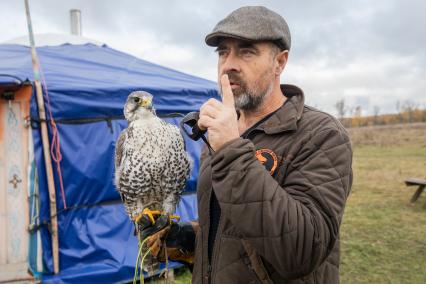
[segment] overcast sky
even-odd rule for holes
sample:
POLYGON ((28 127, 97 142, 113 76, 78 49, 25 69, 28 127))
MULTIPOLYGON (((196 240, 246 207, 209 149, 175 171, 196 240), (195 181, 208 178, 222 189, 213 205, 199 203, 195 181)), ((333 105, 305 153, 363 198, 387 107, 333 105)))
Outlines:
MULTIPOLYGON (((288 64, 281 78, 282 83, 296 84, 304 90, 308 104, 335 114, 335 102, 343 98, 349 107, 361 106, 364 114, 371 114, 375 106, 380 107, 380 113, 395 112, 397 102, 414 104, 426 109, 426 0, 377 0, 345 1, 341 0, 243 1, 157 0, 153 1, 133 0, 30 0, 34 33, 70 33, 69 9, 80 9, 82 13, 83 36, 105 43, 111 47, 130 53, 138 57, 191 74, 216 81, 216 66, 217 56, 212 48, 205 45, 204 38, 212 29, 216 23, 236 8, 246 5, 263 5, 283 15, 289 25, 292 35, 292 46, 288 64)), ((0 0, 0 43, 19 36, 27 35, 24 0, 0 0)))

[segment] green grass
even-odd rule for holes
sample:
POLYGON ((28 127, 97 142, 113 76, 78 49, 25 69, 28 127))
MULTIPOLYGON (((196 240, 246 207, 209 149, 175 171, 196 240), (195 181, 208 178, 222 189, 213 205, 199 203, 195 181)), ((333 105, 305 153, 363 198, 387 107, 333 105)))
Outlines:
POLYGON ((189 269, 183 268, 182 268, 177 271, 175 271, 175 281, 172 283, 177 284, 186 284, 191 282, 192 275, 189 269))
MULTIPOLYGON (((426 124, 412 126, 406 126, 386 128, 369 128, 349 129, 354 145, 354 159, 353 163, 354 181, 351 194, 348 200, 341 230, 341 283, 426 283, 426 190, 413 206, 408 202, 416 189, 416 187, 405 187, 404 180, 410 177, 426 178, 426 124)), ((189 271, 183 269, 176 277, 175 283, 190 283, 191 276, 189 271)))
POLYGON ((354 182, 351 194, 348 201, 341 230, 341 277, 342 283, 426 283, 426 194, 422 195, 414 205, 410 205, 409 201, 416 188, 412 187, 406 187, 403 182, 407 177, 426 177, 426 147, 417 145, 391 146, 386 147, 355 145, 354 152, 354 182))

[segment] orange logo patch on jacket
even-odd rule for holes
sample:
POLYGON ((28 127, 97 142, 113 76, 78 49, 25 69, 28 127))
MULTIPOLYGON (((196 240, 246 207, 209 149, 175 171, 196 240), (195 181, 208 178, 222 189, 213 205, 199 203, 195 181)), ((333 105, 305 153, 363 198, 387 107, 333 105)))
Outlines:
POLYGON ((268 149, 258 149, 255 154, 257 159, 264 165, 267 171, 268 171, 272 176, 278 165, 278 160, 276 155, 272 150, 268 149))

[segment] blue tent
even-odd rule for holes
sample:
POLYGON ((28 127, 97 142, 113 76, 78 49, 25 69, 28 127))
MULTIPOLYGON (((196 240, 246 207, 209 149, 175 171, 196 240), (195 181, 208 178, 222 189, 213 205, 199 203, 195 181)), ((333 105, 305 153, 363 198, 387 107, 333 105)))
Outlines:
MULTIPOLYGON (((123 117, 122 110, 128 94, 135 90, 144 90, 154 94, 154 105, 159 115, 165 117, 172 113, 185 113, 196 110, 209 98, 218 96, 216 83, 150 63, 108 47, 90 44, 82 45, 65 45, 37 48, 41 66, 41 70, 47 86, 43 92, 46 108, 50 109, 57 124, 62 155, 61 168, 65 190, 66 210, 62 198, 58 175, 54 168, 58 215, 60 270, 59 275, 52 275, 53 267, 51 245, 49 202, 39 125, 39 119, 34 90, 31 100, 30 114, 34 145, 35 162, 37 170, 40 195, 40 217, 38 221, 42 242, 44 270, 42 276, 43 282, 92 283, 96 281, 117 282, 128 280, 133 277, 137 252, 137 241, 133 233, 133 224, 129 221, 113 184, 113 159, 115 142, 120 132, 127 124, 123 117)), ((0 45, 0 85, 11 85, 28 80, 33 81, 30 48, 19 45, 0 45)), ((193 169, 184 195, 178 209, 183 220, 197 219, 197 214, 195 193, 201 143, 190 141, 186 136, 187 150, 193 159, 193 169)), ((180 118, 165 118, 176 124, 180 118)), ((53 129, 49 120, 50 137, 53 129)))

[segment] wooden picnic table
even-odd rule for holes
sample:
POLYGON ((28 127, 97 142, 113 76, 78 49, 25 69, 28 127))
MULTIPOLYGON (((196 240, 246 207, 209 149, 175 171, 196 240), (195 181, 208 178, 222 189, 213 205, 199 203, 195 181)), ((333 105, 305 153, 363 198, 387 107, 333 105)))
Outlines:
POLYGON ((423 191, 426 186, 426 179, 416 178, 408 178, 410 179, 406 179, 405 182, 406 186, 418 186, 418 188, 412 197, 410 201, 412 203, 414 203, 419 197, 423 191))

